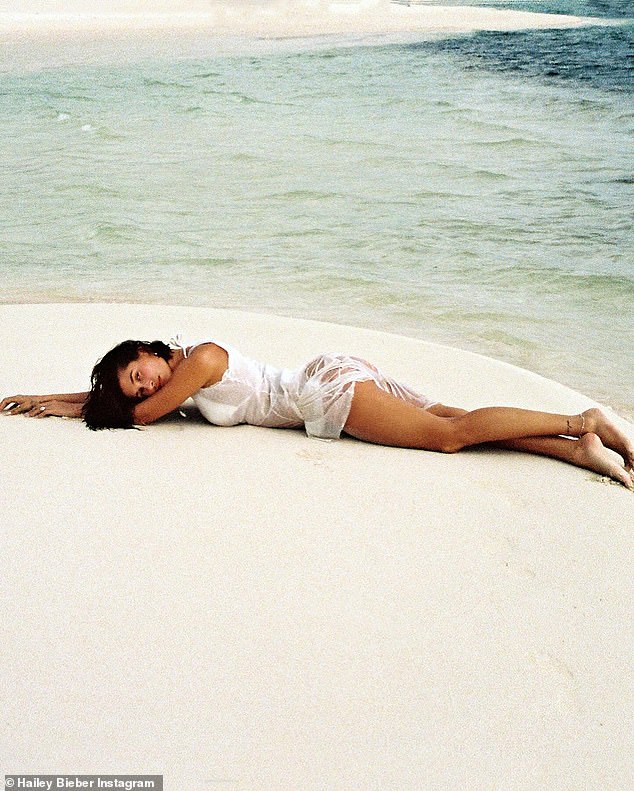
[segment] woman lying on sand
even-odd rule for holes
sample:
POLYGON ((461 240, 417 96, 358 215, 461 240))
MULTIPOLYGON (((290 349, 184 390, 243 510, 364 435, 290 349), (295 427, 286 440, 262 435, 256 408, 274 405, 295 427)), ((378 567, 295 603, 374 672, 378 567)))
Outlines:
POLYGON ((280 370, 244 357, 234 347, 208 342, 187 346, 176 340, 171 347, 161 341, 147 342, 130 340, 119 345, 106 354, 93 368, 90 392, 33 396, 10 396, 0 402, 0 409, 6 414, 22 414, 33 417, 58 416, 82 417, 90 429, 125 428, 152 423, 192 398, 205 418, 215 425, 235 425, 241 423, 273 427, 304 427, 310 436, 333 439, 344 433, 367 442, 451 453, 482 443, 553 457, 613 478, 634 491, 634 444, 596 407, 574 416, 503 407, 491 407, 468 411, 439 404, 386 376, 363 359, 337 354, 323 354, 296 370, 280 370), (621 456, 620 461, 608 449, 621 456))

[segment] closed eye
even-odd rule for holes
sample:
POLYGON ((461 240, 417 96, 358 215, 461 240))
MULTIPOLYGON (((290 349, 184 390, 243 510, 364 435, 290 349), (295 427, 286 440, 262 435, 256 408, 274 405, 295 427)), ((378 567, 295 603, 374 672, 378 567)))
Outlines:
MULTIPOLYGON (((134 388, 136 382, 137 383, 140 382, 141 377, 139 371, 134 372, 130 371, 130 380, 134 388)), ((134 399, 138 400, 142 400, 143 397, 142 392, 142 388, 139 390, 137 390, 133 397, 134 399)))

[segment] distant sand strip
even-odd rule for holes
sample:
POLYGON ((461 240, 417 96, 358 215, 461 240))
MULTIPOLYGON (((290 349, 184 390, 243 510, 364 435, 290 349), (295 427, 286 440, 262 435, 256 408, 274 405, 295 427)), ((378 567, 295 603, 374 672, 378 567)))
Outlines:
POLYGON ((445 31, 500 30, 570 27, 605 21, 581 17, 464 6, 430 6, 418 4, 410 6, 389 2, 311 3, 307 2, 211 4, 202 11, 200 4, 192 6, 200 10, 183 10, 183 4, 165 5, 139 9, 140 3, 117 3, 105 8, 98 3, 86 4, 72 3, 22 4, 20 12, 0 11, 0 32, 43 34, 58 31, 110 32, 117 31, 146 31, 172 29, 204 30, 219 36, 289 37, 347 33, 372 34, 445 31))
POLYGON ((4 51, 1 67, 7 71, 39 69, 66 65, 137 62, 141 60, 168 57, 196 58, 229 55, 255 54, 311 48, 380 44, 485 30, 502 31, 543 28, 567 28, 593 24, 611 24, 607 20, 466 6, 401 5, 384 0, 344 3, 290 0, 275 3, 245 2, 208 4, 200 1, 151 3, 131 0, 116 3, 67 1, 38 2, 31 0, 15 12, 9 3, 0 4, 0 38, 4 51))

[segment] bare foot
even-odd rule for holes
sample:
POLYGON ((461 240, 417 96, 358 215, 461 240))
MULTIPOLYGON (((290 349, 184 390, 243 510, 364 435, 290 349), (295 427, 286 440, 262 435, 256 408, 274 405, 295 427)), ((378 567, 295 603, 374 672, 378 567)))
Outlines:
POLYGON ((608 476, 623 484, 629 490, 634 491, 634 481, 633 474, 620 464, 604 446, 599 436, 591 432, 583 435, 575 444, 575 456, 574 463, 599 474, 608 476))
POLYGON ((625 469, 631 472, 634 468, 634 444, 600 409, 592 408, 582 413, 587 430, 598 435, 604 445, 618 453, 623 457, 625 464, 625 469))

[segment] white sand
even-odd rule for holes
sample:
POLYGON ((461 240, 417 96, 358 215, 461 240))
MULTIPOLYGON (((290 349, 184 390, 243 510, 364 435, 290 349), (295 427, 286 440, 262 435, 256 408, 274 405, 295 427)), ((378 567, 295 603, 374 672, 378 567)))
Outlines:
MULTIPOLYGON (((470 451, 451 456, 368 445, 349 439, 328 443, 308 439, 301 431, 211 427, 191 415, 137 431, 89 433, 78 421, 0 417, 3 454, 2 762, 3 772, 164 773, 167 790, 180 791, 440 789, 628 789, 634 787, 632 648, 634 496, 585 471, 552 460, 499 451, 470 451)), ((195 338, 215 336, 274 363, 293 365, 320 351, 338 349, 363 356, 446 402, 472 407, 495 403, 573 412, 589 406, 590 399, 528 372, 483 357, 406 338, 340 326, 206 309, 116 305, 0 306, 3 353, 2 392, 85 389, 89 368, 110 346, 126 337, 168 338, 180 329, 195 338)))

